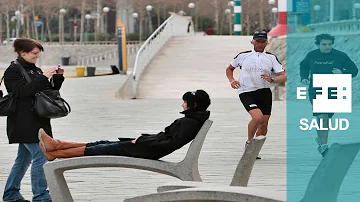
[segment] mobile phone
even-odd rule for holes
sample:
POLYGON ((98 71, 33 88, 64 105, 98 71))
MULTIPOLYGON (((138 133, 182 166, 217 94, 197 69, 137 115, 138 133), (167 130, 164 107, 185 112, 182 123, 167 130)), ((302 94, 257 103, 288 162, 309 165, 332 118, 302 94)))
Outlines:
POLYGON ((56 68, 56 72, 57 74, 60 66, 59 64, 56 68))

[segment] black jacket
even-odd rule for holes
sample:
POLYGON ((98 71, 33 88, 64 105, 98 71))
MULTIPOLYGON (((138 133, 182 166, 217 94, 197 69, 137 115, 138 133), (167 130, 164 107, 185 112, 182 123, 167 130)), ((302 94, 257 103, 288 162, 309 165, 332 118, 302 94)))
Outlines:
POLYGON ((346 53, 339 51, 333 48, 330 53, 321 53, 319 49, 311 51, 307 54, 305 58, 301 61, 300 66, 300 73, 301 79, 309 79, 310 75, 310 80, 309 91, 314 94, 314 90, 312 86, 312 74, 333 74, 332 71, 334 67, 342 71, 343 74, 352 74, 352 77, 357 76, 358 70, 354 62, 350 59, 346 53))
POLYGON ((38 130, 43 127, 47 134, 52 135, 50 119, 42 118, 36 115, 35 111, 33 109, 33 104, 35 93, 49 88, 60 89, 61 86, 64 79, 63 75, 54 75, 53 80, 54 86, 51 85, 47 77, 43 75, 41 69, 32 64, 27 62, 20 57, 19 56, 18 61, 28 73, 32 81, 28 83, 23 76, 20 70, 21 67, 12 62, 6 70, 4 74, 4 82, 8 92, 13 92, 17 96, 16 105, 17 108, 15 114, 7 117, 7 132, 9 143, 38 143, 38 130))
POLYGON ((121 142, 121 148, 124 152, 123 156, 128 156, 141 158, 154 159, 158 159, 163 157, 169 154, 185 145, 195 138, 200 129, 205 121, 209 118, 211 112, 207 111, 199 111, 195 112, 191 111, 182 112, 185 116, 185 117, 177 119, 170 125, 166 127, 164 131, 160 132, 157 134, 143 134, 137 139, 135 144, 131 143, 131 141, 125 141, 121 142))

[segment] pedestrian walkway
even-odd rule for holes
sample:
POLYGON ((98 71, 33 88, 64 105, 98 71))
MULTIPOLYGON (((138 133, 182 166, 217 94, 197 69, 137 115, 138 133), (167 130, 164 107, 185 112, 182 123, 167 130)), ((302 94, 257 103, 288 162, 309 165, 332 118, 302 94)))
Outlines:
MULTIPOLYGON (((144 99, 128 100, 120 100, 115 97, 115 93, 127 78, 126 74, 84 78, 67 78, 61 90, 62 96, 68 101, 72 108, 72 112, 67 117, 52 120, 54 138, 86 142, 104 139, 115 140, 119 137, 136 137, 141 133, 157 133, 181 115, 181 97, 185 91, 201 88, 209 92, 212 99, 212 104, 209 109, 214 123, 208 134, 199 158, 199 168, 203 181, 229 184, 238 161, 242 154, 247 135, 247 124, 249 120, 249 116, 240 103, 236 91, 231 89, 225 75, 225 69, 236 54, 249 48, 250 41, 249 37, 238 37, 242 39, 205 36, 197 37, 174 37, 153 61, 145 72, 140 85, 140 96, 144 99), (160 67, 165 57, 168 62, 175 58, 174 54, 184 58, 182 63, 171 63, 160 67), (181 44, 188 40, 185 45, 198 43, 200 48, 189 47, 189 54, 181 44), (218 44, 225 44, 220 49, 218 44), (167 66, 168 70, 163 70, 167 66)), ((64 174, 76 202, 93 201, 91 202, 120 201, 126 198, 154 192, 158 186, 171 181, 177 181, 178 179, 145 171, 115 168, 96 168, 90 169, 73 170, 64 174)), ((286 189, 286 132, 285 121, 286 107, 285 102, 273 102, 273 115, 270 121, 268 137, 261 152, 262 160, 256 161, 248 186, 269 190, 275 190, 285 193, 286 189)), ((0 141, 0 191, 4 188, 6 179, 16 155, 17 145, 8 145, 6 135, 6 118, 0 117, 0 133, 2 137, 0 141)), ((30 176, 29 170, 23 181, 21 189, 24 196, 30 200, 31 195, 30 176)), ((188 148, 182 148, 164 159, 171 161, 181 160, 188 148)), ((314 166, 321 160, 314 151, 314 166)))

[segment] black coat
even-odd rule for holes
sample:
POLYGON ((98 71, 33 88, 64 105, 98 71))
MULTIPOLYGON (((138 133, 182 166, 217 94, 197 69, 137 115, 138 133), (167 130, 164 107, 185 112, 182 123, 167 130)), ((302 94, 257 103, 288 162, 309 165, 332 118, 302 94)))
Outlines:
POLYGON ((197 112, 185 111, 180 113, 185 114, 185 117, 177 119, 170 125, 165 128, 165 130, 157 134, 143 134, 137 139, 135 145, 129 141, 125 141, 121 143, 121 148, 124 152, 124 156, 128 156, 141 158, 154 159, 158 159, 163 157, 182 147, 194 139, 197 134, 205 121, 209 118, 211 112, 207 111, 199 111, 197 112))
POLYGON ((36 92, 38 92, 49 88, 60 89, 64 79, 63 75, 54 75, 53 80, 54 86, 51 85, 47 77, 43 75, 41 69, 19 57, 18 61, 28 73, 32 81, 28 83, 23 76, 20 70, 20 67, 12 62, 6 70, 4 74, 4 82, 8 92, 13 92, 17 96, 16 105, 17 108, 15 114, 7 117, 7 132, 9 143, 37 143, 39 142, 37 134, 39 129, 42 128, 52 137, 50 119, 38 117, 33 108, 33 103, 36 92))

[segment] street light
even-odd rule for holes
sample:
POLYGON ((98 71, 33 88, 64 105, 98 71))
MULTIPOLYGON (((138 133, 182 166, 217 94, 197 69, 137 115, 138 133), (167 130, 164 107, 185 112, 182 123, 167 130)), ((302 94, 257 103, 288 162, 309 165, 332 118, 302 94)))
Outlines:
POLYGON ((358 15, 358 9, 360 9, 360 3, 354 3, 354 13, 353 18, 356 19, 357 19, 358 15))
POLYGON ((17 22, 16 25, 16 38, 19 38, 19 34, 20 24, 19 22, 21 18, 21 13, 18 9, 16 12, 15 10, 15 17, 17 22))
POLYGON ((318 23, 319 21, 319 12, 321 8, 321 6, 319 5, 315 5, 314 7, 316 19, 315 18, 315 23, 318 23))
POLYGON ((273 7, 271 11, 273 14, 273 20, 274 24, 277 24, 277 20, 276 17, 278 12, 278 8, 274 7, 274 9, 273 7))
POLYGON ((64 19, 63 19, 66 12, 66 9, 62 8, 63 9, 60 9, 59 15, 60 15, 59 19, 60 23, 59 21, 60 24, 59 35, 59 42, 62 43, 64 42, 64 19))
POLYGON ((234 1, 229 1, 228 4, 229 8, 225 10, 228 10, 229 20, 229 27, 230 31, 229 29, 229 34, 232 35, 232 25, 233 27, 232 19, 233 13, 232 15, 232 10, 234 6, 234 1))
POLYGON ((232 35, 232 27, 231 16, 232 18, 231 13, 231 9, 227 8, 229 9, 225 9, 225 14, 228 15, 229 21, 229 35, 232 35))
POLYGON ((104 6, 103 11, 105 14, 105 37, 106 39, 105 38, 106 42, 108 37, 106 36, 108 35, 107 31, 108 23, 107 14, 110 10, 109 7, 105 7, 104 6))
POLYGON ((147 13, 148 11, 149 25, 149 29, 151 35, 153 31, 152 25, 151 12, 153 8, 151 5, 147 5, 146 7, 147 13))
POLYGON ((188 4, 188 6, 190 9, 190 16, 192 19, 192 11, 194 7, 195 9, 195 3, 192 3, 192 2, 188 4))
MULTIPOLYGON (((143 40, 142 39, 142 24, 139 18, 139 25, 138 24, 139 30, 139 41, 143 40)), ((136 21, 139 17, 139 14, 135 12, 135 13, 132 14, 132 16, 135 20, 136 21)), ((135 30, 136 32, 136 27, 135 30)))
POLYGON ((275 6, 276 0, 268 0, 268 4, 270 5, 272 16, 272 23, 274 28, 275 25, 273 24, 276 24, 276 19, 275 21, 277 12, 278 11, 276 7, 275 6))
POLYGON ((91 15, 90 14, 86 14, 85 17, 85 18, 87 21, 86 27, 85 38, 86 43, 88 40, 88 33, 90 30, 90 25, 89 20, 91 19, 91 15))

